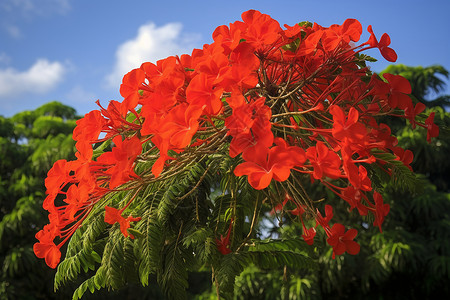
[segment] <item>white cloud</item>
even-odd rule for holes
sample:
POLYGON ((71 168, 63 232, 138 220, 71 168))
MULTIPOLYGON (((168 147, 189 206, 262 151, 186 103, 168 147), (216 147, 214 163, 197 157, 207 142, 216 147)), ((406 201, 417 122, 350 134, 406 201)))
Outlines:
POLYGON ((24 20, 31 21, 37 19, 35 18, 49 17, 53 15, 66 15, 71 9, 71 0, 0 0, 0 17, 1 23, 0 28, 6 32, 12 37, 16 39, 21 38, 23 35, 20 27, 15 24, 19 24, 24 20))
POLYGON ((8 12, 13 12, 15 13, 20 12, 26 15, 49 15, 54 13, 59 14, 65 14, 71 9, 70 0, 8 0, 2 0, 1 7, 4 10, 8 12))
POLYGON ((78 85, 74 87, 65 95, 64 100, 71 103, 94 103, 98 98, 95 94, 86 90, 85 90, 82 86, 78 85))
POLYGON ((154 63, 158 60, 165 58, 172 55, 180 55, 184 53, 191 53, 192 49, 200 39, 200 35, 194 34, 186 34, 182 33, 182 24, 178 23, 169 23, 158 28, 153 22, 139 27, 137 35, 134 39, 127 41, 119 46, 116 52, 116 61, 112 72, 105 78, 109 87, 118 88, 124 75, 133 69, 138 67, 144 62, 150 61, 154 63))
POLYGON ((50 62, 45 59, 38 59, 27 71, 19 71, 13 68, 0 69, 0 98, 6 98, 13 97, 17 95, 22 95, 26 93, 33 94, 40 94, 45 93, 54 88, 58 83, 62 81, 64 73, 66 72, 64 65, 59 62, 50 62))
POLYGON ((16 39, 20 38, 22 35, 21 31, 20 30, 17 26, 10 24, 4 26, 5 31, 12 37, 16 39))
POLYGON ((6 65, 10 63, 11 61, 11 59, 6 53, 2 52, 0 54, 0 64, 4 64, 6 65))

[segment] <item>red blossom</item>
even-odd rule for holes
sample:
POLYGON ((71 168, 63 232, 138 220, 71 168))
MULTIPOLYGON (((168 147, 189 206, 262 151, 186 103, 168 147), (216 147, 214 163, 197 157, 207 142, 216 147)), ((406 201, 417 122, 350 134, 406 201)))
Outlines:
POLYGON ((435 112, 430 113, 430 114, 425 121, 425 127, 427 130, 427 141, 430 142, 432 137, 437 137, 439 134, 439 127, 435 124, 434 123, 435 112))
POLYGON ((426 107, 424 103, 419 102, 415 105, 414 109, 412 106, 405 109, 405 115, 408 119, 410 122, 413 129, 415 128, 417 123, 415 120, 416 116, 424 111, 426 107))
POLYGON ((188 102, 192 105, 196 105, 199 107, 205 106, 205 112, 208 114, 215 115, 219 113, 222 108, 221 96, 224 89, 220 88, 214 87, 213 83, 213 79, 203 73, 194 77, 191 81, 186 91, 186 98, 188 102))
POLYGON ((379 227, 380 232, 382 232, 381 226, 384 221, 385 216, 389 213, 390 209, 390 205, 385 203, 383 203, 383 199, 380 193, 379 193, 375 191, 373 195, 373 196, 375 203, 375 210, 374 215, 375 213, 375 219, 373 225, 379 227))
POLYGON ((349 203, 350 207, 350 211, 351 211, 356 207, 360 215, 364 216, 368 214, 368 209, 362 202, 363 198, 364 200, 364 192, 358 189, 353 186, 349 186, 343 190, 340 196, 342 199, 349 203))
POLYGON ((133 170, 135 158, 141 153, 142 149, 140 140, 137 137, 133 137, 129 139, 122 140, 122 136, 116 136, 113 140, 115 145, 111 152, 107 152, 103 154, 97 159, 97 163, 102 164, 105 168, 104 172, 110 176, 109 188, 112 189, 128 181, 132 178, 136 178, 138 177, 133 170))
POLYGON ((388 81, 390 89, 390 95, 388 99, 390 107, 393 108, 399 107, 401 109, 412 109, 412 99, 407 95, 411 93, 411 86, 408 80, 400 75, 395 75, 386 73, 382 76, 388 81))
POLYGON ((255 49, 262 48, 266 45, 274 44, 279 38, 279 34, 282 30, 280 27, 279 23, 268 15, 262 14, 258 11, 254 10, 250 10, 242 13, 242 18, 244 22, 248 27, 246 31, 243 35, 247 42, 251 44, 255 49))
POLYGON ((97 140, 101 132, 105 127, 108 121, 104 118, 99 110, 93 110, 85 115, 84 117, 76 121, 77 126, 74 130, 73 135, 73 140, 80 142, 86 142, 91 143, 97 140))
POLYGON ((412 167, 410 165, 413 161, 414 156, 411 150, 404 150, 404 149, 400 147, 396 147, 395 149, 394 147, 394 153, 397 155, 398 159, 399 160, 403 162, 405 166, 406 166, 412 171, 413 171, 412 167))
POLYGON ((360 250, 360 245, 353 240, 357 234, 357 229, 349 229, 346 233, 344 225, 337 223, 335 223, 332 227, 328 235, 327 243, 333 248, 333 260, 335 257, 335 255, 341 255, 346 252, 352 255, 358 254, 360 250))
POLYGON ((303 227, 303 232, 302 236, 305 241, 308 245, 312 245, 314 242, 314 238, 316 234, 316 229, 313 227, 312 227, 308 229, 305 227, 303 227))
POLYGON ((126 115, 126 114, 130 109, 134 109, 137 105, 139 100, 139 91, 141 88, 141 86, 145 79, 145 72, 139 68, 131 71, 124 76, 120 88, 120 94, 124 97, 124 101, 122 103, 122 108, 120 112, 122 115, 126 115))
POLYGON ((319 211, 317 211, 316 222, 316 227, 319 225, 323 227, 324 229, 329 228, 329 223, 333 216, 333 210, 332 206, 327 204, 326 206, 325 204, 325 217, 323 217, 319 211))
MULTIPOLYGON (((147 62, 125 75, 119 89, 124 101, 110 101, 107 108, 92 111, 79 120, 73 134, 77 150, 74 161, 59 160, 51 168, 45 181, 47 195, 42 206, 49 212, 49 224, 36 234, 38 241, 33 248, 37 256, 44 259, 54 269, 60 261, 60 248, 82 224, 95 205, 101 205, 105 195, 115 196, 118 191, 131 190, 177 175, 198 158, 207 163, 211 157, 229 155, 237 165, 234 169, 234 176, 247 176, 248 184, 256 190, 267 189, 267 195, 279 198, 286 192, 302 191, 298 175, 308 174, 350 205, 350 211, 356 208, 362 216, 372 212, 375 217, 374 225, 380 228, 390 209, 379 193, 372 188, 371 169, 374 163, 389 171, 382 154, 394 155, 410 169, 413 153, 397 146, 398 142, 388 125, 379 122, 378 116, 388 115, 407 118, 414 129, 416 125, 426 128, 428 141, 439 134, 439 128, 434 123, 435 111, 424 122, 419 121, 426 105, 419 103, 414 106, 410 97, 411 87, 408 81, 400 75, 384 74, 384 82, 377 74, 373 76, 358 52, 376 47, 388 61, 396 61, 397 55, 390 47, 390 36, 384 33, 379 42, 369 25, 370 38, 367 42, 357 45, 362 32, 361 24, 356 19, 346 19, 342 25, 332 25, 327 28, 317 24, 286 26, 282 30, 278 22, 267 15, 255 10, 242 13, 242 20, 218 27, 213 34, 213 42, 180 57, 172 56, 153 63, 147 62), (398 115, 398 109, 404 110, 404 114, 398 115)), ((333 258, 344 253, 357 254, 361 248, 354 240, 357 234, 355 229, 345 230, 344 225, 337 223, 330 227, 334 207, 325 203, 325 218, 309 198, 293 193, 285 196, 282 203, 274 206, 273 212, 288 207, 289 217, 302 223, 302 236, 307 244, 313 244, 317 226, 322 226, 328 237, 327 241, 333 248, 333 258), (307 228, 303 220, 304 215, 315 215, 316 227, 307 228)), ((121 209, 105 206, 105 222, 109 224, 119 223, 122 234, 127 237, 130 222, 137 222, 141 218, 122 215, 135 196, 121 209)), ((224 255, 231 253, 230 242, 233 218, 226 235, 216 239, 218 251, 224 255)))
POLYGON ((329 177, 335 179, 341 177, 341 172, 340 168, 341 164, 341 160, 337 154, 329 149, 324 143, 319 141, 316 145, 307 149, 306 154, 306 158, 310 160, 314 170, 313 173, 313 177, 316 179, 321 179, 325 177, 329 177))
POLYGON ((223 237, 223 235, 220 235, 220 238, 216 239, 216 241, 217 249, 224 255, 226 255, 232 252, 230 248, 230 237, 232 228, 233 220, 232 218, 230 222, 230 223, 226 237, 223 237))
POLYGON ((334 105, 329 108, 330 112, 333 116, 333 124, 332 133, 334 137, 340 140, 344 140, 345 137, 350 140, 359 142, 364 139, 367 132, 367 130, 363 123, 359 122, 359 112, 352 106, 346 116, 344 112, 339 106, 334 105))
POLYGON ((293 146, 287 146, 283 139, 277 140, 279 144, 270 149, 261 147, 255 148, 252 156, 247 157, 248 161, 242 163, 235 168, 234 173, 237 176, 248 175, 248 180, 251 186, 256 189, 264 189, 271 183, 272 178, 281 182, 286 180, 290 175, 290 170, 295 166, 302 165, 305 161, 305 153, 301 148, 293 146))
POLYGON ((358 41, 362 32, 362 27, 359 21, 355 19, 348 19, 341 25, 333 25, 328 28, 325 32, 325 37, 323 40, 324 48, 328 51, 332 51, 337 48, 340 43, 343 42, 348 45, 349 41, 354 41, 354 42, 358 41))
POLYGON ((105 216, 104 221, 109 224, 112 224, 119 223, 122 234, 126 237, 130 236, 131 239, 134 239, 134 236, 128 233, 128 228, 130 228, 130 222, 136 222, 141 220, 141 218, 140 217, 134 218, 132 216, 128 216, 127 218, 122 217, 122 214, 124 209, 119 210, 115 208, 107 206, 105 206, 105 216))
POLYGON ((382 36, 379 42, 376 38, 371 25, 369 25, 367 29, 371 35, 368 42, 367 43, 372 47, 377 47, 380 51, 380 52, 385 59, 390 62, 395 62, 397 59, 397 55, 395 51, 391 48, 387 47, 390 45, 391 41, 389 35, 385 33, 382 36))
POLYGON ((160 134, 161 138, 168 140, 171 149, 181 149, 189 145, 193 136, 198 131, 199 124, 198 120, 203 111, 202 108, 197 105, 188 105, 186 102, 173 108, 166 117, 164 123, 160 128, 160 134))
POLYGON ((58 246, 55 245, 53 241, 54 239, 59 233, 56 227, 50 224, 49 225, 45 225, 43 230, 39 231, 35 236, 40 242, 34 244, 33 249, 35 255, 39 258, 45 258, 45 262, 49 267, 54 269, 58 265, 60 261, 61 253, 58 246))

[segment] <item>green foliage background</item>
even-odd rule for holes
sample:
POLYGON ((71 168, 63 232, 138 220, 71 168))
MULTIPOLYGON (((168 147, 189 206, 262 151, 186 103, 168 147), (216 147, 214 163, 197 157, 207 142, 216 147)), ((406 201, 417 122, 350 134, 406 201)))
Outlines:
POLYGON ((46 214, 41 208, 45 194, 44 180, 46 173, 57 159, 74 157, 74 143, 70 134, 75 126, 76 115, 74 109, 57 102, 50 102, 33 111, 25 111, 17 114, 10 118, 0 117, 0 264, 1 269, 0 286, 0 299, 46 299, 51 295, 54 272, 45 267, 45 263, 36 259, 32 249, 35 234, 46 222, 46 214))
MULTIPOLYGON (((384 299, 389 298, 427 299, 450 294, 448 283, 450 279, 450 161, 447 157, 450 152, 450 115, 447 111, 449 96, 439 94, 449 73, 439 65, 426 68, 395 65, 384 71, 404 76, 412 82, 414 101, 421 101, 436 113, 435 121, 441 128, 440 137, 426 143, 426 131, 421 128, 414 130, 404 122, 389 124, 397 131, 400 146, 414 151, 413 169, 418 173, 421 184, 416 191, 402 190, 394 183, 383 186, 383 197, 392 208, 383 226, 383 233, 374 228, 370 219, 362 220, 356 211, 348 213, 346 204, 338 201, 318 186, 313 186, 307 191, 316 198, 325 197, 334 204, 337 220, 359 230, 357 239, 361 246, 361 253, 356 256, 344 255, 331 260, 331 248, 324 247, 326 236, 319 230, 314 246, 308 246, 299 239, 301 228, 293 224, 288 215, 277 219, 271 215, 269 205, 263 205, 264 194, 246 190, 243 184, 239 195, 224 194, 227 184, 241 184, 239 180, 231 181, 230 158, 221 157, 198 163, 165 186, 153 186, 141 192, 145 205, 129 208, 143 219, 134 229, 137 236, 135 240, 124 238, 116 225, 105 225, 101 208, 93 212, 87 221, 89 226, 81 227, 69 243, 65 261, 59 267, 55 282, 55 272, 34 256, 31 246, 36 242, 34 235, 48 220, 41 203, 45 197, 44 178, 55 160, 74 158, 74 142, 70 137, 77 118, 75 110, 57 102, 50 102, 33 111, 24 111, 10 118, 0 117, 0 299, 68 299, 72 297, 87 299, 158 299, 173 298, 216 299, 217 292, 213 284, 212 273, 223 282, 220 293, 226 299, 384 299), (229 222, 225 209, 233 197, 249 197, 249 207, 235 208, 250 215, 254 211, 267 218, 257 226, 246 242, 255 243, 251 250, 223 256, 217 255, 214 231, 226 233, 229 222), (257 243, 254 237, 269 237, 266 241, 257 243), (194 221, 185 216, 197 215, 194 221), (195 191, 184 197, 194 186, 195 191), (202 261, 211 262, 207 267, 202 261), (219 172, 225 176, 213 176, 219 172)), ((234 234, 247 235, 251 221, 243 219, 237 223, 234 234)), ((104 201, 119 201, 118 197, 104 201)), ((123 194, 122 200, 131 195, 123 194)))

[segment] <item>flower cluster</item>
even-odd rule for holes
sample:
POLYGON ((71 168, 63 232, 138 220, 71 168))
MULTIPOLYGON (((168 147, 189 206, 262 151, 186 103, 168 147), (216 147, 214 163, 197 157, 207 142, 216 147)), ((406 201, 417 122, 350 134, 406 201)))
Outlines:
MULTIPOLYGON (((357 231, 338 223, 329 224, 333 216, 332 206, 326 204, 324 217, 305 194, 294 188, 299 176, 310 177, 311 181, 319 181, 363 215, 374 214, 374 225, 380 228, 390 208, 374 189, 368 171, 375 163, 391 176, 393 161, 399 161, 408 167, 412 160, 412 153, 397 146, 397 140, 387 125, 377 121, 377 116, 392 115, 403 118, 428 130, 428 139, 438 135, 438 128, 433 122, 434 114, 424 121, 417 117, 425 108, 423 104, 414 104, 408 94, 412 91, 409 82, 401 76, 384 73, 384 80, 365 67, 366 56, 360 52, 377 47, 384 58, 392 63, 398 57, 390 46, 390 37, 384 33, 379 42, 369 25, 369 41, 356 45, 362 33, 362 25, 356 19, 347 19, 343 24, 326 27, 305 22, 282 28, 276 20, 255 10, 242 13, 242 21, 218 27, 213 34, 213 42, 193 51, 191 55, 169 57, 155 63, 147 62, 125 75, 120 90, 123 102, 111 101, 107 107, 92 111, 79 120, 73 136, 76 141, 77 161, 56 161, 45 182, 48 194, 43 207, 49 211, 49 224, 35 236, 40 241, 33 246, 37 256, 45 259, 49 267, 55 267, 61 259, 59 249, 82 223, 94 206, 109 193, 125 190, 139 190, 145 183, 165 179, 168 174, 184 167, 193 156, 200 157, 224 151, 230 156, 241 160, 234 170, 235 176, 247 176, 248 182, 255 190, 263 190, 276 182, 281 184, 287 194, 281 209, 289 200, 297 207, 292 213, 299 217, 303 225, 303 239, 311 245, 318 225, 324 228, 334 255, 359 253, 359 245, 354 241, 357 231), (136 174, 135 167, 139 161, 152 161, 151 170, 136 174), (317 225, 312 228, 304 226, 302 215, 306 212, 314 216, 317 225), (93 145, 104 143, 93 152, 93 145)), ((125 209, 134 200, 132 196, 126 205, 119 209, 105 205, 105 223, 119 223, 122 233, 127 237, 130 223, 139 221, 138 217, 122 216, 125 209)), ((224 254, 229 253, 230 224, 227 236, 220 239, 219 251, 224 254)))

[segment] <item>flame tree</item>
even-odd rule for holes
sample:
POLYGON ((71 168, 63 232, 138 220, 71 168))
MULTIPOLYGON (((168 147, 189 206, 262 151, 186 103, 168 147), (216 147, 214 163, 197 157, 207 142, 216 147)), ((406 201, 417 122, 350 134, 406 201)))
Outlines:
POLYGON ((381 77, 371 72, 365 62, 374 60, 362 52, 377 47, 384 58, 392 63, 398 58, 386 33, 378 39, 369 25, 370 40, 358 44, 363 28, 356 19, 347 19, 343 24, 326 27, 305 22, 282 28, 277 21, 265 14, 252 10, 242 13, 242 21, 218 27, 213 34, 214 43, 193 50, 192 54, 166 58, 155 63, 147 62, 125 75, 120 90, 123 102, 110 101, 108 106, 90 112, 77 122, 73 137, 76 142, 76 161, 59 160, 51 168, 45 181, 47 193, 43 206, 49 213, 49 223, 38 232, 34 252, 52 268, 58 267, 54 288, 75 279, 81 271, 93 270, 92 276, 75 291, 74 298, 81 297, 88 288, 92 292, 103 287, 116 289, 135 279, 145 286, 153 274, 169 298, 184 298, 188 273, 201 267, 210 269, 218 297, 226 297, 232 291, 235 277, 250 263, 266 267, 283 265, 298 268, 314 268, 315 264, 311 256, 317 230, 323 230, 333 258, 344 253, 355 255, 360 251, 356 228, 348 228, 334 217, 333 203, 323 196, 310 195, 307 190, 308 185, 317 184, 336 196, 382 231, 382 224, 390 209, 379 192, 384 182, 390 182, 413 189, 417 182, 410 166, 414 153, 398 146, 389 126, 380 121, 380 117, 391 116, 406 119, 413 126, 426 128, 428 141, 437 136, 440 130, 434 123, 435 114, 424 115, 425 104, 412 102, 410 83, 404 77, 386 73, 381 77), (296 239, 265 239, 258 229, 264 218, 275 218, 301 224, 302 231, 296 239), (65 259, 61 262, 61 246, 68 244, 65 259))

